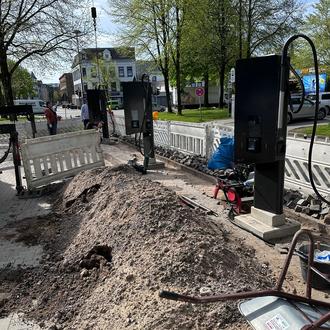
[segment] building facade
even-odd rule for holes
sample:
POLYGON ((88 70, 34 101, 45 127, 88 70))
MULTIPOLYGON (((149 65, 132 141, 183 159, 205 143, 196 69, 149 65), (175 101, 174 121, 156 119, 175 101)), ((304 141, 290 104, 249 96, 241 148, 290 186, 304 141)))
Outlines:
POLYGON ((82 49, 80 53, 75 56, 72 66, 73 86, 74 93, 73 102, 77 104, 77 95, 81 101, 82 96, 87 89, 94 89, 100 87, 109 91, 111 97, 122 98, 121 82, 132 81, 136 76, 136 71, 135 48, 90 48, 82 49))
POLYGON ((73 78, 72 73, 64 73, 59 79, 59 86, 60 100, 62 104, 70 104, 72 101, 72 97, 74 93, 74 91, 73 78))

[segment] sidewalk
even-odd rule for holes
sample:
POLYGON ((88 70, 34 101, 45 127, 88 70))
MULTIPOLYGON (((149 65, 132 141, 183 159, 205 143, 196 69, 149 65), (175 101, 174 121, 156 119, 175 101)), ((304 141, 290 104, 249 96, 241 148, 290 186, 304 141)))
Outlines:
MULTIPOLYGON (((0 175, 0 229, 7 224, 11 222, 30 217, 34 216, 47 215, 50 211, 50 206, 43 197, 39 198, 20 199, 16 196, 14 167, 11 160, 8 160, 1 164, 0 165, 0 171, 3 171, 0 175)), ((23 186, 27 184, 23 178, 23 180, 23 186)), ((24 177, 24 173, 22 169, 22 177, 24 177)))
MULTIPOLYGON (((16 269, 34 266, 38 265, 43 253, 42 246, 28 246, 20 242, 16 242, 17 233, 15 227, 15 222, 30 217, 36 217, 49 214, 51 210, 50 205, 46 201, 44 197, 27 199, 19 199, 16 195, 14 167, 10 157, 10 159, 0 164, 0 171, 3 171, 0 175, 0 273, 10 272, 16 269), (11 225, 9 229, 8 225, 11 225)), ((21 321, 21 316, 17 314, 9 314, 9 316, 4 318, 0 318, 0 330, 36 330, 41 328, 33 323, 26 323, 21 321)), ((0 303, 5 299, 11 299, 11 292, 6 292, 6 289, 2 287, 0 290, 0 303)), ((27 183, 23 180, 23 186, 27 183)))

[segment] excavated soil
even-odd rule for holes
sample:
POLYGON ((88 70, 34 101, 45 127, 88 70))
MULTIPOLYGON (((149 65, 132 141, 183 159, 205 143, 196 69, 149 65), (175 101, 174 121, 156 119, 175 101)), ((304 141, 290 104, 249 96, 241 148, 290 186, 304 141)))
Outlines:
POLYGON ((237 302, 195 305, 159 299, 159 290, 166 290, 195 295, 218 293, 229 293, 271 287, 272 277, 269 270, 258 263, 254 257, 254 251, 239 240, 231 238, 218 222, 182 204, 175 193, 137 173, 124 165, 115 169, 103 168, 83 172, 75 177, 57 197, 54 207, 54 214, 46 218, 28 219, 16 225, 20 233, 17 239, 28 244, 41 244, 46 251, 40 267, 19 270, 19 276, 10 276, 11 270, 4 270, 0 279, 2 288, 11 292, 11 296, 0 304, 2 315, 14 311, 24 312, 27 318, 36 320, 41 327, 52 329, 245 329, 246 326, 237 309, 237 302))

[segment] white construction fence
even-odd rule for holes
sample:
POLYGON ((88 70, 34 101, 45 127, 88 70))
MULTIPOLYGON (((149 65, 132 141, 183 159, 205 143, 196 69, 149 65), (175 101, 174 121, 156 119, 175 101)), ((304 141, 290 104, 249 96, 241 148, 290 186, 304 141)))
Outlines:
POLYGON ((28 190, 33 190, 39 187, 64 178, 77 174, 81 171, 104 165, 104 160, 100 144, 100 138, 99 133, 94 130, 87 130, 61 134, 53 136, 46 136, 33 139, 27 139, 21 146, 22 158, 28 190))
MULTIPOLYGON (((189 154, 197 154, 209 158, 219 145, 221 136, 234 136, 234 127, 213 122, 196 124, 192 123, 165 121, 154 121, 154 139, 156 145, 180 151, 189 154)), ((300 135, 294 134, 289 134, 287 141, 286 164, 285 174, 286 186, 295 189, 300 189, 308 194, 313 192, 310 183, 307 164, 308 160, 309 140, 300 135)), ((327 138, 317 138, 314 143, 313 160, 313 165, 314 181, 320 192, 326 194, 330 194, 330 140, 327 138)), ((115 129, 117 134, 125 135, 125 122, 122 114, 118 115, 115 110, 114 114, 115 120, 115 129)))

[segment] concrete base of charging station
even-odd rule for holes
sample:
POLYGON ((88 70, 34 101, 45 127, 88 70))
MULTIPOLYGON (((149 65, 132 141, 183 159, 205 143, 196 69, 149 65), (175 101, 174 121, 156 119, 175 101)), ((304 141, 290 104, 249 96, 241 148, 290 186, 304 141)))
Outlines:
POLYGON ((165 167, 165 163, 161 161, 156 160, 155 158, 151 158, 149 161, 148 166, 148 170, 153 170, 164 169, 165 167))
POLYGON ((272 240, 294 235, 301 227, 300 223, 293 220, 285 219, 284 214, 277 215, 263 210, 252 207, 250 214, 236 216, 234 219, 234 222, 241 227, 251 232, 257 236, 265 240, 272 240))
POLYGON ((165 163, 160 161, 156 161, 156 163, 148 164, 148 169, 151 170, 164 169, 165 167, 165 163))

